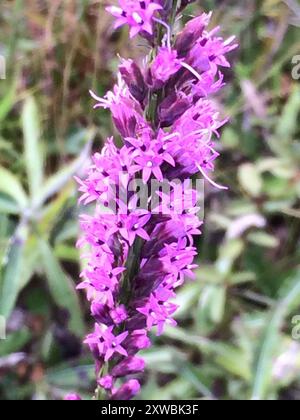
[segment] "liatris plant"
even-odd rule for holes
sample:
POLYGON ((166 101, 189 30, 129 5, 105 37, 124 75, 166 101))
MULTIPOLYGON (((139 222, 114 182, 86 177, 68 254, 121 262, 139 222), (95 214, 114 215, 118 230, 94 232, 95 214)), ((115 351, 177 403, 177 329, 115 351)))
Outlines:
MULTIPOLYGON (((208 31, 211 14, 204 14, 189 21, 177 35, 174 28, 181 12, 190 1, 166 0, 119 0, 119 6, 107 7, 108 11, 117 18, 115 28, 128 24, 131 38, 139 34, 150 46, 150 50, 141 67, 132 60, 122 60, 119 67, 118 83, 103 99, 91 92, 96 102, 95 108, 110 109, 116 127, 122 139, 122 147, 117 147, 111 137, 100 154, 96 153, 86 179, 80 181, 81 203, 96 203, 93 215, 81 215, 82 238, 78 245, 89 249, 86 264, 79 289, 86 289, 95 325, 94 331, 85 340, 95 359, 98 386, 95 399, 131 399, 139 392, 140 384, 136 378, 144 370, 145 362, 136 354, 150 346, 149 332, 154 326, 161 335, 166 324, 177 325, 172 316, 176 310, 175 291, 188 278, 194 279, 193 270, 196 266, 193 261, 197 253, 194 244, 194 236, 199 235, 202 222, 198 216, 198 191, 191 186, 190 179, 198 174, 216 187, 223 188, 211 179, 209 174, 214 168, 214 161, 218 156, 213 139, 218 137, 218 129, 227 121, 221 120, 210 96, 224 86, 221 68, 230 66, 224 55, 236 47, 233 37, 225 41, 216 35, 219 28, 208 31)), ((72 394, 68 399, 77 400, 79 396, 72 394)))

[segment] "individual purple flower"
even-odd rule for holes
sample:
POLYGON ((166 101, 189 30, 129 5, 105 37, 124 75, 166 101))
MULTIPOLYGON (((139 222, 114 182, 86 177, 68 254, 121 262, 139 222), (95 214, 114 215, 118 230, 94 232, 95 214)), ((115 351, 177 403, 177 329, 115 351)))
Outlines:
POLYGON ((111 390, 113 386, 113 377, 110 375, 106 375, 98 380, 99 385, 103 388, 107 390, 111 390))
POLYGON ((128 334, 128 332, 121 333, 117 337, 112 333, 113 329, 113 326, 107 327, 103 325, 95 324, 95 328, 94 332, 86 337, 85 343, 89 345, 96 345, 98 349, 100 355, 104 357, 104 361, 106 362, 110 360, 112 356, 116 353, 120 354, 127 357, 127 351, 120 345, 124 341, 128 334))
POLYGON ((177 57, 177 50, 172 50, 166 47, 161 47, 159 51, 151 66, 149 74, 149 81, 154 88, 158 89, 164 86, 165 83, 169 80, 171 76, 178 72, 181 68, 181 61, 177 57))
POLYGON ((144 31, 151 35, 153 34, 153 30, 152 21, 155 12, 162 9, 162 6, 156 2, 149 0, 142 1, 136 0, 119 0, 120 7, 112 6, 106 8, 107 11, 117 18, 114 27, 117 28, 124 25, 129 25, 130 29, 130 36, 131 38, 135 36, 139 33, 144 31))
POLYGON ((170 154, 154 141, 153 141, 148 149, 145 145, 145 149, 139 149, 139 150, 134 158, 135 166, 134 166, 136 171, 142 171, 142 179, 146 185, 149 180, 152 175, 159 181, 163 181, 163 174, 161 168, 164 162, 168 162, 171 166, 175 166, 174 160, 170 154))
POLYGON ((163 251, 163 256, 159 258, 163 264, 164 268, 177 282, 178 278, 183 281, 185 276, 194 280, 195 276, 193 270, 198 267, 193 262, 194 258, 197 254, 196 248, 192 247, 181 247, 176 244, 166 245, 163 251))
POLYGON ((143 211, 135 214, 130 214, 128 215, 123 213, 115 217, 115 222, 108 231, 108 235, 112 235, 118 233, 124 238, 124 240, 128 241, 129 245, 132 245, 136 238, 138 236, 146 240, 150 239, 148 235, 144 228, 144 227, 148 222, 152 215, 146 211, 144 213, 143 211))
POLYGON ((97 267, 92 270, 86 269, 84 273, 86 279, 76 287, 79 289, 88 289, 88 296, 89 300, 95 299, 98 295, 102 303, 107 305, 111 307, 114 305, 114 298, 113 294, 118 283, 118 275, 125 271, 125 267, 118 267, 114 268, 109 271, 102 267, 97 267))
POLYGON ((118 325, 125 321, 128 317, 128 314, 124 305, 120 305, 110 310, 110 315, 115 325, 118 325))
POLYGON ((158 335, 162 335, 165 324, 168 323, 171 325, 176 326, 176 321, 170 317, 177 309, 177 305, 167 302, 160 301, 162 294, 160 290, 156 295, 152 293, 144 306, 136 308, 138 309, 136 310, 146 317, 146 323, 148 330, 151 330, 153 326, 158 326, 158 335))

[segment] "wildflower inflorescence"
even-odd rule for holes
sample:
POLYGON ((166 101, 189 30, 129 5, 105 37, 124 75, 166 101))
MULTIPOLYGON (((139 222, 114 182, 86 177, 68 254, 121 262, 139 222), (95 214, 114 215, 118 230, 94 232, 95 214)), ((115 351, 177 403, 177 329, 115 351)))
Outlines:
MULTIPOLYGON (((208 174, 214 170, 214 162, 218 155, 214 145, 219 129, 226 121, 221 119, 215 106, 209 97, 224 85, 221 67, 230 67, 225 55, 236 47, 232 38, 225 41, 217 36, 218 28, 208 31, 211 14, 203 14, 189 21, 177 37, 172 32, 176 17, 190 1, 160 0, 155 1, 119 0, 119 5, 106 8, 117 19, 115 26, 129 25, 131 38, 138 34, 150 43, 151 51, 141 66, 131 60, 121 60, 117 84, 103 99, 90 92, 96 102, 95 109, 101 107, 110 110, 115 125, 123 141, 123 147, 117 147, 111 137, 101 152, 96 153, 85 180, 78 180, 82 194, 80 201, 85 204, 95 202, 94 215, 82 215, 80 221, 83 235, 78 244, 88 250, 84 256, 87 260, 78 289, 86 290, 95 324, 95 330, 84 339, 95 359, 98 388, 96 398, 130 399, 138 393, 140 386, 138 375, 146 367, 143 359, 136 354, 150 346, 149 332, 154 326, 161 335, 166 324, 177 325, 173 317, 176 310, 175 291, 187 278, 194 279, 194 259, 197 253, 193 237, 200 235, 202 222, 197 214, 197 191, 190 186, 188 190, 190 200, 182 202, 177 193, 180 184, 197 174, 218 187, 208 174), (154 181, 161 182, 166 180, 169 188, 168 193, 158 189, 156 193, 157 205, 154 212, 150 205, 153 194, 139 194, 130 187, 139 179, 145 187, 154 181)), ((79 398, 73 394, 70 399, 79 398)))

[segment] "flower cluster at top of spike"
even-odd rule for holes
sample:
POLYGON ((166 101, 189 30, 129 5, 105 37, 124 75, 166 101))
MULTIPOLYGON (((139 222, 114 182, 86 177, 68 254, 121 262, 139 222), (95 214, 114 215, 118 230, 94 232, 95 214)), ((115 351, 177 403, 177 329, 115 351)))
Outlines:
MULTIPOLYGON (((96 203, 93 215, 81 215, 81 228, 84 233, 78 245, 90 249, 84 257, 88 259, 79 288, 86 290, 95 324, 94 330, 85 340, 95 357, 97 380, 100 394, 110 399, 129 399, 138 393, 140 386, 138 377, 145 367, 144 360, 136 354, 151 345, 148 333, 154 326, 161 335, 166 324, 176 325, 173 316, 178 306, 174 302, 176 288, 183 284, 185 278, 193 279, 194 259, 197 253, 194 244, 194 236, 199 235, 202 222, 198 217, 197 192, 191 187, 187 188, 191 200, 175 207, 179 185, 172 180, 177 179, 184 183, 196 173, 218 187, 208 174, 214 169, 214 162, 218 155, 213 143, 218 136, 218 130, 226 121, 220 119, 219 114, 209 96, 224 86, 221 68, 230 66, 224 55, 236 47, 232 37, 226 41, 216 35, 219 28, 208 31, 211 14, 204 14, 191 20, 176 37, 171 36, 168 8, 172 7, 172 1, 146 1, 119 0, 119 7, 109 7, 108 11, 117 17, 116 27, 126 24, 130 26, 131 37, 139 33, 154 46, 161 28, 166 33, 157 49, 155 57, 151 53, 142 67, 132 60, 122 60, 119 68, 118 83, 103 99, 91 92, 96 102, 95 109, 101 107, 110 110, 115 125, 123 141, 123 146, 118 148, 111 137, 101 152, 94 155, 92 165, 85 180, 78 180, 82 194, 80 201, 85 204, 96 203), (137 178, 147 187, 154 180, 160 182, 166 179, 169 184, 169 195, 157 190, 158 202, 154 212, 149 205, 153 196, 147 195, 143 208, 137 205, 141 197, 130 187, 137 178), (114 207, 114 212, 102 211, 114 207)), ((180 11, 189 1, 182 1, 180 11)))

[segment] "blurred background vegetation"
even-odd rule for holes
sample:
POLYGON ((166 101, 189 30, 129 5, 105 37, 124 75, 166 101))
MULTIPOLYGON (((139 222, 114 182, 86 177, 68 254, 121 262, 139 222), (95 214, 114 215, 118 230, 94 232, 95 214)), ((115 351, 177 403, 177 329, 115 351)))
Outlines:
MULTIPOLYGON (((221 152, 216 177, 231 188, 225 193, 206 188, 205 230, 199 244, 199 268, 196 282, 187 284, 179 293, 180 309, 177 314, 179 328, 167 330, 162 337, 154 338, 154 347, 145 353, 148 368, 143 378, 142 399, 208 398, 213 399, 300 399, 300 342, 292 337, 293 317, 300 313, 300 165, 299 125, 300 105, 300 81, 292 78, 293 57, 300 54, 300 4, 292 0, 203 0, 195 3, 186 13, 214 10, 214 24, 221 24, 223 35, 236 34, 240 44, 239 50, 232 55, 233 69, 226 72, 227 86, 217 100, 231 121, 223 133, 220 145, 221 152)), ((61 399, 70 389, 90 396, 94 386, 93 363, 87 350, 81 346, 82 337, 92 327, 86 300, 75 291, 80 269, 78 253, 74 245, 78 236, 78 212, 76 186, 73 179, 89 161, 91 151, 100 149, 105 139, 113 130, 107 111, 93 111, 87 89, 92 88, 101 95, 112 85, 117 67, 117 53, 126 57, 138 56, 144 52, 139 40, 129 46, 126 30, 112 32, 110 16, 104 11, 104 2, 99 0, 2 0, 0 7, 0 54, 6 57, 8 77, 0 82, 0 314, 8 318, 6 340, 0 340, 0 399, 61 399)))

